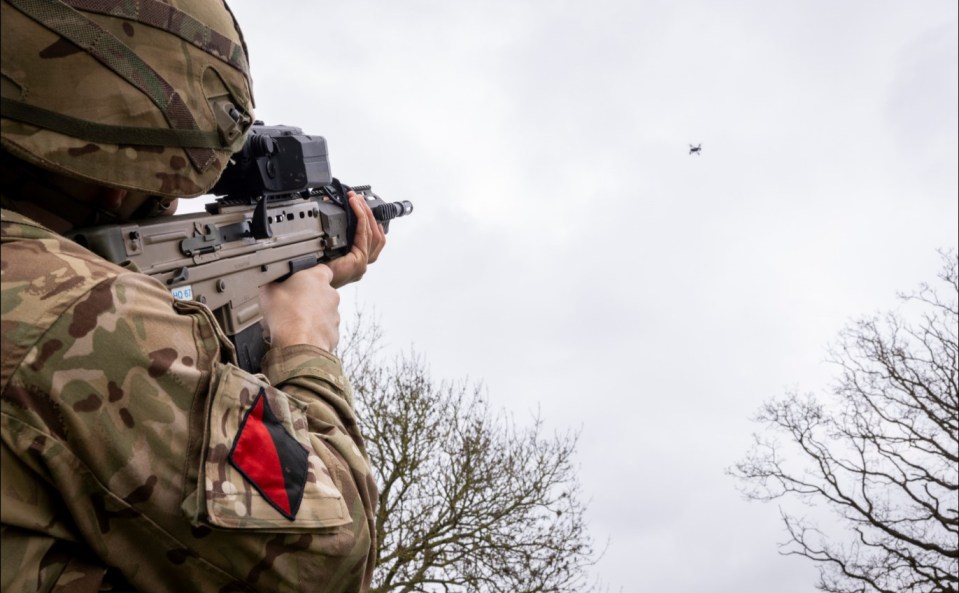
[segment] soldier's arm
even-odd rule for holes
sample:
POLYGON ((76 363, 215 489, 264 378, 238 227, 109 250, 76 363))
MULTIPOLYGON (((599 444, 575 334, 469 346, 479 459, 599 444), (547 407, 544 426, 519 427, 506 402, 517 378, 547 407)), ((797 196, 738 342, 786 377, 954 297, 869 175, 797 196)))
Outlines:
POLYGON ((229 364, 231 347, 207 310, 194 303, 174 301, 162 285, 140 274, 124 273, 99 282, 65 309, 15 375, 4 397, 21 397, 23 411, 7 418, 10 450, 41 474, 48 507, 24 513, 25 527, 36 530, 49 523, 53 532, 87 543, 96 556, 142 591, 201 590, 297 591, 307 583, 331 591, 359 591, 369 582, 373 560, 370 520, 375 491, 351 409, 347 383, 336 358, 312 345, 280 346, 270 353, 264 367, 274 386, 229 364))

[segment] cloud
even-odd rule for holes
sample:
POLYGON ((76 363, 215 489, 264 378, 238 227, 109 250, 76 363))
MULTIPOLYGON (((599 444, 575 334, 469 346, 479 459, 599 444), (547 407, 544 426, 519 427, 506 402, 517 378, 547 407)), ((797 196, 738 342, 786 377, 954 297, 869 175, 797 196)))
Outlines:
POLYGON ((775 508, 742 504, 722 470, 745 451, 753 409, 788 386, 817 391, 829 382, 824 348, 848 318, 892 305, 896 289, 908 289, 938 270, 935 248, 955 243, 957 228, 956 5, 909 3, 712 3, 519 1, 390 3, 371 1, 326 4, 233 2, 251 50, 259 115, 269 123, 293 124, 328 138, 334 174, 348 183, 370 183, 385 199, 412 199, 415 214, 392 225, 386 252, 362 282, 345 290, 343 302, 373 308, 393 346, 420 350, 439 377, 483 379, 493 401, 520 416, 539 407, 548 426, 582 428, 580 456, 595 532, 613 543, 598 570, 614 590, 763 592, 808 590, 814 579, 813 567, 776 555, 776 543, 784 539, 775 508), (704 144, 701 158, 686 155, 689 142, 704 144))

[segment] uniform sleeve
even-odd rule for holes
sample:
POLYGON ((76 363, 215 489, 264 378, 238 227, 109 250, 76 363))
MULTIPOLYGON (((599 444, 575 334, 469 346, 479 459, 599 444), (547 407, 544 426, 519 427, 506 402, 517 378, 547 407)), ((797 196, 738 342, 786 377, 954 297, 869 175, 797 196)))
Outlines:
POLYGON ((301 591, 305 587, 322 592, 359 591, 368 588, 373 567, 372 510, 376 494, 350 401, 349 387, 336 358, 310 347, 292 347, 269 353, 263 364, 269 382, 235 368, 228 360, 229 349, 208 310, 193 303, 176 302, 158 282, 139 274, 123 274, 99 283, 72 304, 28 354, 3 395, 15 413, 5 417, 5 445, 44 481, 68 530, 140 591, 301 591))

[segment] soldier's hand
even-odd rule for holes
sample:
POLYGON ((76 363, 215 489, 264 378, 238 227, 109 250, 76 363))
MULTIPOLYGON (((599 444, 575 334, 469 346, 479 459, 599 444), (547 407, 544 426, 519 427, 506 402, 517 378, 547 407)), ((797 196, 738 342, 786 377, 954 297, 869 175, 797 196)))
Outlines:
POLYGON ((294 274, 283 282, 268 284, 260 289, 260 302, 264 331, 269 337, 271 347, 281 347, 302 344, 309 344, 332 353, 339 341, 339 294, 331 284, 334 274, 329 266, 321 264, 294 274))
POLYGON ((376 261, 386 242, 385 232, 382 225, 375 220, 372 210, 363 196, 352 191, 348 193, 350 205, 356 215, 357 223, 356 231, 352 247, 350 252, 327 263, 333 273, 332 286, 338 288, 346 284, 359 280, 365 274, 368 264, 376 261))

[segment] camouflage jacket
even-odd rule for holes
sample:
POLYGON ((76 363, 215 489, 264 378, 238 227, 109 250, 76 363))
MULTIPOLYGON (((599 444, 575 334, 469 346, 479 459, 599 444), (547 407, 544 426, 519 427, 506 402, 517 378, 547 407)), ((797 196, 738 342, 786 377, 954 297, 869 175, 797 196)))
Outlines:
POLYGON ((0 401, 2 408, 2 558, 0 588, 3 592, 129 590, 165 592, 292 591, 360 591, 368 589, 374 564, 373 506, 377 493, 352 410, 349 387, 337 359, 313 347, 300 346, 271 351, 263 361, 264 376, 253 376, 233 366, 234 353, 208 309, 198 303, 177 301, 154 279, 107 262, 18 213, 1 210, 0 287, 2 291, 2 365, 0 401))

